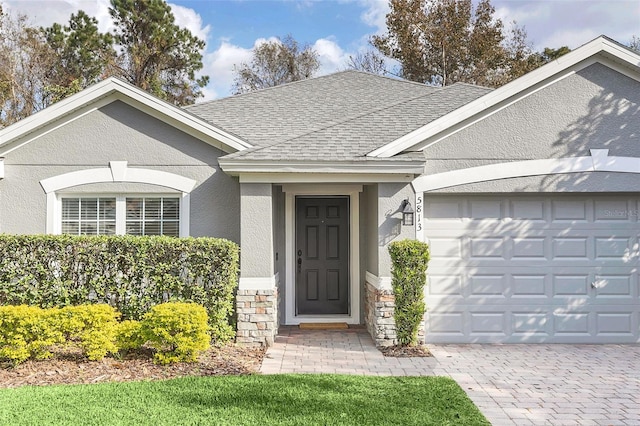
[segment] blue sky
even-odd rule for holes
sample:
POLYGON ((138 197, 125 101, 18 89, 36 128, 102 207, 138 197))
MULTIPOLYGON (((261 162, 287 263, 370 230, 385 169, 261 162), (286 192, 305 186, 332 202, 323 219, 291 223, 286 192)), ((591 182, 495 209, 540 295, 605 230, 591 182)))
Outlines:
MULTIPOLYGON (((388 10, 388 0, 169 0, 179 25, 185 26, 207 42, 203 72, 211 77, 211 82, 205 90, 205 100, 228 96, 233 79, 233 65, 251 60, 251 50, 255 45, 278 36, 290 34, 301 43, 311 45, 319 52, 321 63, 320 75, 344 69, 349 56, 367 48, 367 41, 371 35, 383 32, 385 28, 385 15, 388 10)), ((640 36, 640 0, 492 0, 497 15, 507 27, 514 20, 526 29, 530 41, 536 50, 566 45, 574 48, 602 34, 627 44, 633 35, 640 36)), ((0 0, 6 10, 27 14, 34 25, 48 26, 55 22, 65 23, 73 12, 81 9, 98 18, 101 31, 110 30, 111 24, 108 14, 109 0, 0 0)))

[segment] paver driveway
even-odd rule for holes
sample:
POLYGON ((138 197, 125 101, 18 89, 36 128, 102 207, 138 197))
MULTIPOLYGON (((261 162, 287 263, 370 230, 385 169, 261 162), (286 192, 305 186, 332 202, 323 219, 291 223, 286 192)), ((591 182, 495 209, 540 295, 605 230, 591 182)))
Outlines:
POLYGON ((375 348, 369 335, 361 328, 337 331, 318 331, 300 330, 294 327, 283 327, 274 346, 269 349, 261 369, 263 374, 290 373, 321 373, 395 375, 447 375, 456 380, 493 425, 526 425, 530 424, 553 425, 640 425, 640 345, 428 345, 434 356, 430 358, 386 358, 375 348))

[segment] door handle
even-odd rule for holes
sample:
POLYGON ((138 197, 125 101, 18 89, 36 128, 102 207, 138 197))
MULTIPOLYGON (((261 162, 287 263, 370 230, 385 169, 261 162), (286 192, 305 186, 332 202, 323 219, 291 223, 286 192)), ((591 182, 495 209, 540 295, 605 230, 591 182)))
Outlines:
POLYGON ((298 257, 297 262, 298 269, 298 273, 302 272, 301 271, 302 259, 301 257, 298 257))

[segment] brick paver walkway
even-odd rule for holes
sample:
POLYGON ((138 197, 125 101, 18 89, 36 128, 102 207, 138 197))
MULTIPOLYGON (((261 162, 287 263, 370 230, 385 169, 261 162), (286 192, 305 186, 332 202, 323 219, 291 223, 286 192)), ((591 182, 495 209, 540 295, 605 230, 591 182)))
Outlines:
POLYGON ((296 327, 282 327, 274 345, 268 351, 261 369, 263 374, 292 373, 323 373, 389 375, 445 375, 455 379, 493 425, 640 425, 640 345, 428 345, 434 356, 430 358, 386 358, 375 348, 371 339, 363 328, 335 331, 318 331, 300 330, 296 327))

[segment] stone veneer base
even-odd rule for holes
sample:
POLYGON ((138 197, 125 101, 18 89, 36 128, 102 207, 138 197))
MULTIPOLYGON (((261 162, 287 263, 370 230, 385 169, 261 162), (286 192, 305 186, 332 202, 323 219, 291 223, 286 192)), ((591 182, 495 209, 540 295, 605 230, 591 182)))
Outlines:
MULTIPOLYGON (((394 316, 395 302, 395 298, 392 290, 379 289, 366 281, 365 310, 365 320, 367 329, 374 341, 375 345, 379 347, 392 346, 397 344, 396 326, 394 316)), ((425 330, 424 320, 420 325, 418 335, 418 343, 423 344, 425 340, 424 330, 425 330)))
POLYGON ((272 346, 278 330, 278 292, 275 288, 271 290, 238 290, 236 298, 237 327, 236 338, 237 343, 249 346, 272 346))

